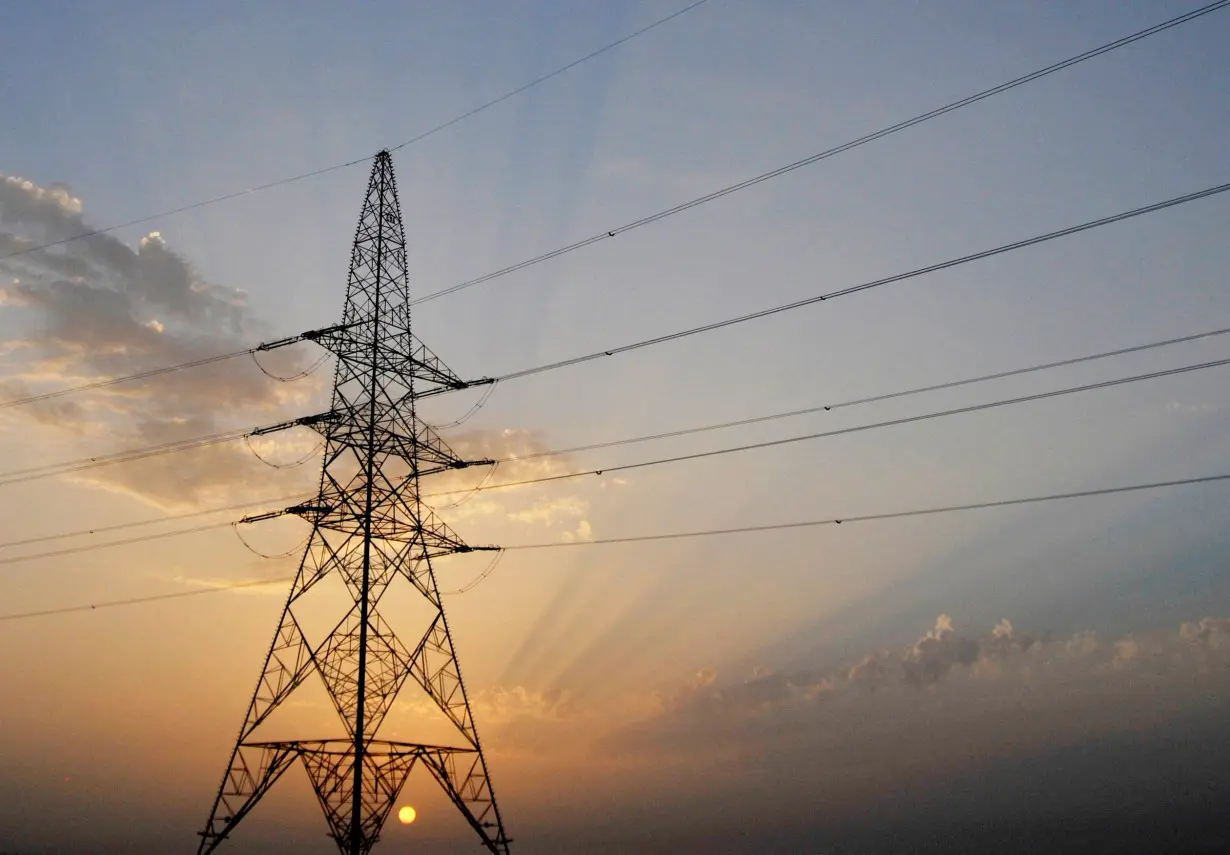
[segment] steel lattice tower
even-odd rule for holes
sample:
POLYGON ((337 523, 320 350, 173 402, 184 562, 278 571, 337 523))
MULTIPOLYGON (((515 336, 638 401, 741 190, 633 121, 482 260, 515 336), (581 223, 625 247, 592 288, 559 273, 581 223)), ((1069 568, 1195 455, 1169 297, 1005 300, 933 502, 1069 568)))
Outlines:
POLYGON ((384 150, 375 159, 353 246, 342 326, 316 339, 338 357, 330 412, 304 421, 324 435, 324 462, 317 500, 286 510, 311 522, 313 529, 201 840, 198 854, 213 852, 296 760, 302 761, 342 854, 370 853, 412 767, 421 761, 491 852, 507 855, 509 846, 457 661, 432 562, 437 557, 470 550, 420 499, 420 480, 432 474, 491 461, 463 461, 416 415, 415 400, 467 386, 411 335, 405 240, 390 154, 384 150), (261 741, 255 732, 271 713, 314 674, 322 680, 344 727, 342 737, 328 740, 261 741), (380 741, 374 736, 408 677, 418 683, 455 726, 457 746, 380 741), (339 574, 353 602, 323 640, 310 641, 295 614, 301 597, 329 574, 339 574), (405 646, 378 612, 381 597, 398 576, 409 582, 436 615, 423 635, 405 646))

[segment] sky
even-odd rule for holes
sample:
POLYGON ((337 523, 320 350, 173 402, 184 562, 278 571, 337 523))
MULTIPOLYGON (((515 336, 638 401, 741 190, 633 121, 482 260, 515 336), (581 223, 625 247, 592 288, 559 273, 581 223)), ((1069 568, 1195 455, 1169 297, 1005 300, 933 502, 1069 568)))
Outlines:
MULTIPOLYGON (((1226 851, 1230 632, 1226 482, 941 515, 696 539, 508 551, 483 582, 446 604, 513 850, 548 853, 1025 852, 1226 851)), ((686 6, 684 2, 86 4, 52 0, 7 15, 0 43, 0 255, 345 162, 354 166, 0 261, 0 400, 221 354, 337 322, 369 159, 686 6)), ((414 332, 462 377, 497 376, 810 297, 1226 183, 1229 8, 918 126, 605 241, 415 306, 414 332)), ((463 283, 864 135, 1195 8, 1194 3, 707 2, 631 41, 394 152, 414 297, 463 283)), ((1230 193, 1103 228, 689 338, 498 384, 483 406, 475 389, 424 406, 453 448, 470 456, 517 456, 841 402, 1230 327, 1230 193)), ((1225 366, 1120 386, 765 449, 440 500, 438 512, 468 543, 513 546, 838 518, 1230 473, 1225 366)), ((0 622, 0 853, 191 853, 287 592, 277 584, 147 604, 0 622)), ((312 344, 0 411, 0 471, 16 470, 296 418, 328 408, 329 372, 312 344)), ((315 434, 296 431, 0 486, 0 559, 104 541, 105 533, 18 547, 10 541, 251 503, 256 510, 311 494, 319 469, 315 434)), ((304 523, 285 519, 0 565, 0 615, 211 588, 293 574, 304 523)), ((711 433, 507 463, 492 482, 588 470, 897 419, 1227 358, 1230 339, 1219 336, 1113 359, 711 433)), ((221 851, 334 851, 305 776, 287 775, 221 851)), ((470 833, 423 773, 401 795, 420 820, 387 829, 376 852, 476 852, 470 833)), ((423 705, 408 698, 389 715, 389 738, 414 739, 431 725, 423 705)), ((439 562, 441 588, 460 589, 489 566, 482 552, 439 562)), ((327 702, 308 696, 288 712, 287 727, 331 727, 327 702)), ((136 530, 136 534, 235 520, 241 509, 136 530)), ((477 487, 484 474, 466 470, 431 485, 445 491, 477 487)))

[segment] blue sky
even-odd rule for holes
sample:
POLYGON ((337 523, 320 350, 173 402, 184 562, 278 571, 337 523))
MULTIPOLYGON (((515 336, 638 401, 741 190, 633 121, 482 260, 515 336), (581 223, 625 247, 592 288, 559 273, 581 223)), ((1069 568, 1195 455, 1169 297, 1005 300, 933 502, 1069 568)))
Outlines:
MULTIPOLYGON (((1034 773, 1044 790, 1056 757, 1090 743, 1091 780, 1117 764, 1146 763, 1114 734, 1132 731, 1194 751, 1205 713, 1225 697, 1224 672, 1194 661, 1180 624, 1229 615, 1223 485, 751 537, 508 554, 492 578, 453 605, 467 681, 487 698, 517 697, 525 709, 490 700, 492 763, 514 836, 546 845, 587 816, 590 852, 613 827, 686 850, 703 818, 726 814, 766 774, 801 795, 746 826, 745 852, 843 839, 843 823, 882 803, 910 829, 917 818, 888 795, 924 780, 872 740, 849 749, 768 733, 786 720, 805 734, 932 704, 937 734, 970 729, 990 777, 1034 773), (879 692, 878 709, 737 705, 782 674, 809 704, 869 652, 964 633, 985 645, 999 620, 1057 644, 1096 630, 1103 647, 1044 648, 1055 674, 1033 678, 1056 718, 1018 744, 989 727, 996 714, 1029 720, 1030 702, 987 673, 1022 673, 995 651, 940 685, 879 692), (868 764, 859 785, 792 779, 787 756, 868 764), (1170 673, 1114 645, 1135 636, 1185 648, 1170 673), (642 792, 623 778, 647 744, 673 760, 642 792), (738 718, 738 757, 678 739, 682 720, 703 734, 731 732, 738 718), (553 781, 553 768, 597 792, 592 803, 553 781), (1072 674, 1087 666, 1091 700, 1065 694, 1072 674), (729 788, 702 786, 703 769, 721 769, 729 788), (1150 713, 1128 721, 1124 698, 1150 713)), ((811 296, 1227 182, 1230 11, 1223 10, 1011 92, 699 208, 415 308, 415 331, 462 376, 496 375, 811 296)), ((446 288, 852 139, 1192 9, 1187 3, 708 3, 558 77, 394 153, 416 297, 446 288)), ((0 31, 0 172, 79 199, 85 223, 110 225, 374 153, 398 144, 685 5, 670 3, 89 4, 27 3, 0 31)), ((725 330, 500 385, 485 408, 448 436, 459 449, 491 453, 569 446, 845 400, 1230 326, 1226 194, 1132 221, 725 330)), ((906 426, 481 498, 444 513, 468 540, 509 544, 835 517, 1230 472, 1224 368, 906 426)), ((4 643, 21 654, 0 669, 17 693, 0 703, 1 749, 20 759, 0 811, 0 837, 32 851, 188 851, 275 617, 277 597, 231 595, 0 627, 4 643), (100 784, 105 757, 81 771, 91 783, 61 791, 55 771, 94 744, 73 716, 104 708, 105 740, 151 786, 122 801, 100 784), (159 767, 143 733, 175 740, 193 734, 182 760, 159 767), (84 799, 96 835, 50 819, 84 799), (26 708, 40 691, 61 711, 43 718, 26 708), (161 820, 138 834, 124 818, 139 812, 161 820)), ((143 258, 144 279, 86 282, 109 294, 141 291, 123 325, 83 302, 40 302, 48 270, 0 260, 5 397, 226 350, 333 322, 340 314, 349 248, 368 167, 367 163, 115 232, 143 258)), ((43 463, 301 415, 326 406, 321 381, 274 385, 237 362, 132 394, 83 398, 76 410, 7 411, 0 436, 5 459, 43 463)), ((5 487, 1 541, 304 490, 312 469, 264 471, 243 452, 5 487)), ((226 531, 3 568, 0 611, 46 608, 294 570, 258 564, 226 531)), ((1226 357, 1223 337, 1103 362, 715 434, 573 455, 549 471, 590 468, 879 421, 1226 357)), ((999 814, 951 794, 984 766, 931 760, 940 805, 972 822, 999 814)), ((267 551, 288 549, 303 532, 279 521, 250 535, 267 551)), ((42 224, 0 207, 0 233, 40 239, 42 224)), ((319 843, 318 817, 286 807, 282 826, 319 843)), ((310 450, 310 438, 288 435, 267 450, 284 461, 310 450)), ((435 404, 431 419, 447 423, 474 400, 435 404)), ((462 583, 482 566, 463 564, 449 578, 462 583)))

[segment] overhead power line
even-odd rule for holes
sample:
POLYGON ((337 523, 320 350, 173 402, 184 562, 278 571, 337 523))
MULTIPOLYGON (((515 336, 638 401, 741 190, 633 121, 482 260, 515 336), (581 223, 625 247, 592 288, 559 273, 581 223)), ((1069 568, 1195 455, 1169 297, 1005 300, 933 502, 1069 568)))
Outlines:
POLYGON ((1018 87, 1190 21, 1230 5, 1230 0, 1219 0, 1213 3, 1022 76, 812 155, 658 212, 603 231, 589 237, 489 273, 434 292, 412 301, 411 305, 422 303, 513 273, 670 217, 858 147, 1018 87))
POLYGON ((512 97, 568 71, 666 23, 702 5, 708 0, 698 0, 673 13, 600 48, 584 56, 514 89, 486 103, 399 144, 390 148, 390 152, 399 150, 486 110, 512 97))
POLYGON ((29 537, 0 543, 0 550, 11 548, 80 537, 93 536, 98 534, 158 525, 181 520, 196 518, 262 506, 283 506, 287 503, 303 501, 304 496, 284 496, 235 504, 226 506, 122 523, 106 525, 55 534, 29 537))
POLYGON ((0 615, 0 622, 53 616, 86 611, 90 611, 194 597, 209 594, 287 583, 293 581, 293 576, 277 579, 249 581, 225 584, 186 591, 105 601, 97 603, 30 611, 0 615))
POLYGON ((1191 202, 1230 190, 1230 182, 1091 221, 969 254, 923 267, 770 308, 651 338, 517 371, 495 378, 499 382, 530 376, 676 340, 724 328, 917 277, 1032 246, 1191 202))
POLYGON ((230 527, 236 524, 230 520, 187 528, 155 533, 99 543, 93 543, 30 554, 0 558, 0 565, 7 565, 49 558, 83 553, 98 550, 159 540, 230 527))
MULTIPOLYGON (((130 374, 0 402, 0 409, 26 405, 69 395, 135 381, 220 362, 265 351, 273 350, 303 341, 315 341, 329 334, 348 328, 352 324, 342 324, 308 331, 241 350, 229 352, 173 365, 160 367, 130 374)), ((292 378, 273 378, 284 381, 292 378)))
POLYGON ((121 463, 137 461, 170 453, 196 449, 230 442, 245 437, 251 429, 239 429, 206 436, 106 454, 37 467, 9 471, 0 473, 0 487, 35 480, 121 463))
POLYGON ((300 418, 285 422, 254 428, 240 428, 204 436, 51 464, 4 472, 0 472, 0 487, 117 464, 137 461, 172 453, 218 445, 253 436, 263 435, 299 426, 307 426, 327 419, 330 414, 326 413, 300 418))
MULTIPOLYGON (((1230 189, 1230 182, 1105 217, 968 254, 926 266, 770 308, 654 337, 520 370, 474 382, 470 385, 504 382, 535 375, 669 342, 812 305, 821 302, 940 271, 1163 210, 1222 193, 1230 189)), ((53 391, 0 403, 0 409, 32 403, 74 393, 144 378, 279 347, 304 340, 312 340, 334 330, 341 329, 345 325, 310 331, 253 348, 88 384, 53 391)))
MULTIPOLYGON (((1111 387, 1229 365, 1230 359, 1213 361, 1018 397, 918 415, 792 437, 607 467, 463 489, 433 493, 425 498, 462 494, 473 494, 490 490, 517 487, 681 462, 786 445, 801 442, 914 423, 1111 387)), ((16 563, 122 545, 224 527, 231 523, 219 523, 178 531, 166 532, 99 544, 92 544, 33 554, 0 558, 0 565, 16 563)), ((13 546, 24 541, 0 545, 13 546)), ((56 539, 45 535, 41 540, 56 539)), ((246 517, 244 521, 257 521, 246 517)), ((80 534, 76 532, 64 537, 80 534)))
MULTIPOLYGON (((959 387, 1159 348, 1228 334, 1230 327, 1077 357, 841 402, 652 434, 500 458, 496 463, 514 462, 635 444, 750 425, 959 387)), ((47 478, 108 465, 128 462, 220 444, 285 428, 306 421, 300 420, 254 429, 245 428, 163 444, 24 469, 0 472, 0 486, 47 478)), ((436 496, 466 493, 506 486, 520 486, 523 481, 432 494, 436 496)), ((1114 384, 1164 376, 1164 372, 1108 382, 1114 384)), ((77 532, 43 537, 38 540, 50 540, 76 536, 77 532)), ((1100 387, 1095 386, 1044 394, 1047 396, 1100 387)), ((1 549, 32 541, 0 543, 1 549)), ((1209 363, 1176 371, 1215 366, 1221 363, 1209 363)), ((1002 405, 998 403, 977 407, 982 408, 1002 405)))
POLYGON ((976 510, 998 508, 1078 498, 1095 497, 1230 480, 1230 474, 1217 475, 1133 485, 1001 500, 926 508, 875 514, 858 515, 807 521, 726 528, 597 539, 586 541, 567 541, 525 544, 502 547, 505 551, 540 549, 642 542, 752 533, 853 523, 882 521, 976 510))
POLYGON ((486 485, 465 490, 452 490, 430 494, 428 498, 464 493, 480 492, 552 482, 592 475, 625 471, 787 445, 796 443, 965 414, 1001 407, 1036 401, 1217 367, 1230 365, 1230 358, 1050 391, 896 419, 768 441, 624 464, 608 466, 601 468, 486 485))
MULTIPOLYGON (((237 198, 250 195, 369 162, 371 154, 363 157, 202 200, 124 222, 87 231, 77 235, 24 248, 0 256, 1 260, 55 247, 86 238, 108 233, 183 213, 237 198)), ((707 0, 697 0, 687 6, 621 38, 509 91, 481 105, 460 114, 392 147, 391 151, 405 148, 459 123, 570 70, 666 23, 704 4, 707 0)))
MULTIPOLYGON (((586 239, 464 282, 411 301, 411 305, 435 299, 446 294, 476 285, 525 268, 639 227, 689 209, 777 176, 843 152, 855 147, 880 138, 1000 93, 1007 90, 1140 40, 1230 5, 1230 0, 1218 0, 1203 7, 1088 51, 987 90, 895 124, 838 146, 728 187, 601 233, 586 239)), ((724 326, 808 304, 807 300, 800 304, 792 304, 764 312, 727 321, 712 327, 699 328, 659 339, 653 339, 590 354, 513 373, 497 379, 514 379, 623 352, 724 326)), ((0 256, 0 260, 17 255, 51 247, 95 234, 99 234, 199 207, 305 178, 364 162, 364 158, 258 187, 209 200, 192 205, 87 233, 73 238, 26 248, 15 253, 0 256)), ((100 382, 7 402, 0 402, 0 408, 19 405, 71 393, 127 381, 216 361, 253 354, 252 348, 221 355, 198 362, 193 362, 100 382)), ((913 276, 1005 251, 1018 247, 1010 246, 987 252, 981 255, 967 257, 899 276, 893 279, 868 284, 862 287, 870 287, 913 276)), ((459 117, 401 145, 397 149, 460 120, 459 117)), ((1066 231, 1033 239, 1032 244, 1074 232, 1066 231)), ((1104 222, 1100 221, 1077 227, 1074 231, 1095 227, 1116 220, 1110 219, 1104 222)), ((695 2, 680 12, 661 20, 660 24, 701 4, 695 2)), ((1118 216, 1122 219, 1148 212, 1144 208, 1118 216)), ((1162 207, 1193 200, 1185 197, 1165 203, 1160 203, 1162 207)), ((841 295, 835 292, 814 298, 815 302, 841 295)), ((484 109, 512 95, 514 91, 478 109, 484 109)), ((1225 186, 1204 191, 1204 196, 1225 190, 1225 186)), ((655 24, 634 34, 635 36, 652 28, 655 24)), ((622 42, 613 43, 604 50, 626 41, 626 37, 622 42)), ((1022 246, 1031 244, 1024 241, 1022 246)), ((590 56, 596 56, 600 51, 590 56)))
MULTIPOLYGON (((1230 474, 1215 475, 1028 497, 914 509, 876 514, 852 515, 823 519, 749 526, 629 536, 582 541, 520 544, 502 547, 500 551, 511 551, 607 545, 666 540, 757 533, 863 522, 873 522, 1083 498, 1095 497, 1217 482, 1230 480, 1230 474)), ((259 586, 290 583, 294 577, 284 577, 275 579, 241 582, 190 591, 131 598, 47 609, 0 614, 0 622, 28 619, 184 598, 259 586)), ((457 592, 462 592, 488 576, 493 566, 489 566, 481 576, 457 592)))
POLYGON ((250 348, 169 366, 161 367, 120 377, 112 378, 24 397, 0 402, 0 409, 26 405, 68 395, 161 375, 177 371, 216 363, 252 353, 256 348, 250 348))
POLYGON ((639 436, 537 452, 502 458, 500 462, 520 461, 588 451, 734 428, 901 398, 929 392, 945 390, 1057 368, 1069 366, 1224 335, 1230 332, 1230 327, 1212 331, 1030 366, 835 403, 730 421, 639 436))
MULTIPOLYGON (((1222 328, 1204 332, 1019 368, 830 404, 634 437, 555 449, 503 458, 501 462, 515 462, 640 443, 744 426, 878 402, 1053 369, 1230 334, 1230 328, 1222 328)), ((130 522, 0 542, 0 550, 9 548, 154 525, 264 505, 304 502, 304 496, 284 496, 209 509, 130 522)), ((90 462, 97 458, 87 458, 46 467, 46 472, 38 477, 48 477, 67 467, 90 462)), ((218 441, 217 435, 186 442, 218 441)), ((167 453, 180 449, 163 447, 158 453, 167 453)), ((486 477, 490 478, 495 471, 493 466, 486 477)), ((0 474, 0 485, 5 477, 0 474)))

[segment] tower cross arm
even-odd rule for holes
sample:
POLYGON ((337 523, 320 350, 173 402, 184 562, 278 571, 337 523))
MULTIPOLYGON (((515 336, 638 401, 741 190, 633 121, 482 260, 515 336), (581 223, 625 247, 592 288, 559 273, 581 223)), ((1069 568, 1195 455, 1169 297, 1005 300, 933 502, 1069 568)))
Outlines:
POLYGON ((254 350, 262 352, 273 350, 303 341, 318 341, 329 336, 354 327, 354 323, 335 325, 318 329, 310 330, 294 335, 259 344, 254 350))
POLYGON ((493 378, 485 377, 474 380, 452 380, 445 383, 428 377, 433 382, 442 382, 442 385, 437 385, 425 390, 415 390, 412 396, 416 400, 454 391, 458 391, 475 387, 492 385, 497 381, 493 378))
POLYGON ((309 518, 314 518, 327 514, 333 510, 332 506, 321 504, 312 504, 302 503, 277 510, 246 516, 238 520, 236 524, 249 524, 277 518, 287 515, 294 515, 309 518))
POLYGON ((343 415, 332 410, 324 412, 301 417, 287 421, 256 428, 249 432, 248 436, 260 436, 300 426, 316 427, 321 424, 331 423, 339 420, 343 415))
POLYGON ((406 476, 403 483, 409 483, 412 479, 422 478, 448 471, 465 469, 475 466, 484 466, 495 465, 495 461, 491 459, 467 460, 452 460, 432 461, 428 462, 421 458, 416 472, 406 476))

